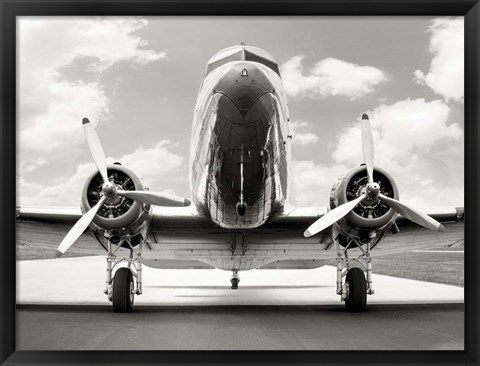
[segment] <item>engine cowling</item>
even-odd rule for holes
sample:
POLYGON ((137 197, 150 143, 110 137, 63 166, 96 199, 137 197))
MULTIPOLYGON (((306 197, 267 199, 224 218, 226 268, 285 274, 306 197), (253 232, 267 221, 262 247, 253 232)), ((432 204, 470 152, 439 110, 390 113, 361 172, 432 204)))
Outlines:
MULTIPOLYGON (((388 206, 377 198, 369 199, 367 198, 336 224, 343 234, 356 237, 362 239, 368 236, 371 231, 383 230, 396 219, 398 215, 388 206)), ((368 181, 367 171, 363 165, 350 171, 343 177, 339 179, 332 189, 330 197, 330 208, 333 209, 360 196, 365 191, 368 181)), ((375 168, 373 174, 373 180, 379 184, 381 194, 399 200, 399 195, 398 188, 392 176, 384 170, 379 168, 375 168)))
MULTIPOLYGON (((125 197, 117 196, 111 199, 107 199, 94 218, 90 226, 93 230, 98 240, 105 245, 110 241, 115 244, 122 243, 128 238, 133 245, 137 245, 147 236, 150 205, 144 204, 125 197)), ((120 190, 135 190, 139 191, 144 190, 143 184, 137 176, 130 170, 118 164, 107 166, 107 174, 111 182, 120 190)), ((91 174, 84 185, 81 200, 81 208, 84 213, 91 209, 99 200, 103 181, 100 173, 97 171, 91 174)))

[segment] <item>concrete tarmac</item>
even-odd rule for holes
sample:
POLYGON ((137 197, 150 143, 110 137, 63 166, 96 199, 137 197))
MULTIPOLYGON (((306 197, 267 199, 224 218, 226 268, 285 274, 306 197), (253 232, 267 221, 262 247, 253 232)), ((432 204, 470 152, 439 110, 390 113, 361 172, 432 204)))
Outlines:
POLYGON ((464 350, 464 304, 415 304, 411 305, 371 305, 365 313, 345 313, 343 306, 169 306, 162 307, 141 306, 133 313, 124 314, 112 313, 110 306, 73 306, 19 305, 16 318, 17 330, 17 350, 464 350))
MULTIPOLYGON (((143 275, 143 294, 135 297, 135 305, 177 306, 182 305, 309 305, 341 305, 340 298, 336 293, 336 268, 331 266, 302 270, 253 270, 240 273, 241 279, 238 290, 231 290, 229 279, 231 274, 225 271, 200 269, 186 270, 155 269, 144 266, 143 275)), ((102 256, 88 257, 25 261, 17 261, 17 304, 91 305, 110 305, 104 292, 106 259, 102 256)), ((374 295, 368 297, 368 304, 437 303, 463 303, 465 290, 461 287, 392 277, 373 273, 374 295)))
POLYGON ((375 294, 368 297, 368 310, 364 313, 347 313, 335 290, 336 267, 327 266, 308 270, 254 270, 241 273, 240 289, 229 290, 230 273, 218 270, 172 270, 144 268, 144 294, 135 298, 136 312, 126 314, 113 313, 111 305, 104 294, 105 257, 83 257, 49 260, 17 261, 17 292, 16 345, 19 350, 316 350, 461 350, 464 346, 464 289, 460 287, 396 278, 390 276, 374 275, 375 294))

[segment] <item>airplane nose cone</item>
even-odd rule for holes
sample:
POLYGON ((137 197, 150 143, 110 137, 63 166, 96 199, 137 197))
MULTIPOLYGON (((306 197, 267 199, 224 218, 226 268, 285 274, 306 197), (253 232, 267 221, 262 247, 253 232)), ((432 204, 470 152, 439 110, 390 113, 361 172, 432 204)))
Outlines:
POLYGON ((214 91, 220 93, 229 98, 243 116, 244 117, 258 99, 263 95, 267 93, 272 93, 274 89, 270 81, 260 67, 252 63, 238 63, 231 68, 218 83, 214 91))

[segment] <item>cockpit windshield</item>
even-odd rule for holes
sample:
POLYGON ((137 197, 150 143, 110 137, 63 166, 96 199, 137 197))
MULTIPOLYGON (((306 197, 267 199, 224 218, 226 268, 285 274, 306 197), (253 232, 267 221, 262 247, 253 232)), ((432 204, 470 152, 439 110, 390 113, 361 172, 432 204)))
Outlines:
POLYGON ((240 45, 227 48, 222 50, 213 56, 208 63, 206 74, 208 74, 212 71, 220 66, 233 61, 251 61, 260 63, 268 67, 278 74, 280 74, 278 66, 274 58, 268 53, 260 48, 244 45, 240 45))

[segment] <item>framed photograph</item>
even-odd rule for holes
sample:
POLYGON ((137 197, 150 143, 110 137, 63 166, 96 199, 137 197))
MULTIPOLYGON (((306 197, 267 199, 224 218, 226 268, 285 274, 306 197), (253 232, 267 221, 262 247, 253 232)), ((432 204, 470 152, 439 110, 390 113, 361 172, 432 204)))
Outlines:
POLYGON ((478 226, 479 6, 477 1, 379 2, 195 2, 181 1, 122 2, 38 1, 1 1, 2 87, 1 274, 2 364, 317 364, 478 364, 478 226))

